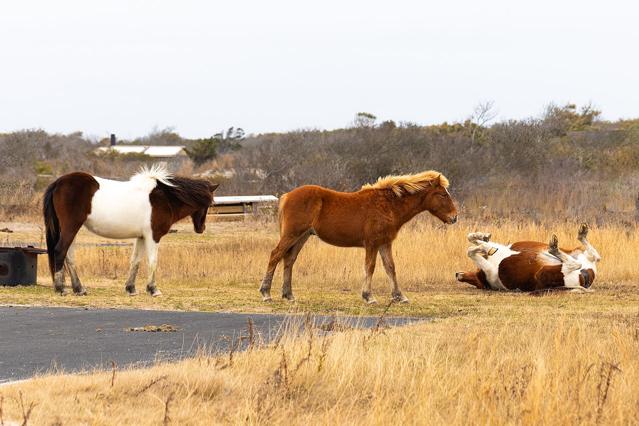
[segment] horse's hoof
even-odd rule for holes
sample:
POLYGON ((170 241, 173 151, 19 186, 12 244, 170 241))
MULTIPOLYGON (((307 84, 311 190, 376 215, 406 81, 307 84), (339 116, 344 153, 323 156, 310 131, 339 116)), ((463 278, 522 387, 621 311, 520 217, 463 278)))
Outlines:
POLYGON ((295 300, 294 296, 291 294, 284 294, 283 293, 282 298, 288 300, 290 302, 294 302, 295 300))
POLYGON ((406 304, 404 303, 409 303, 409 299, 405 296, 403 294, 399 294, 397 295, 393 295, 392 298, 393 302, 397 303, 401 303, 406 304))
POLYGON ((376 299, 375 298, 371 298, 367 300, 364 301, 369 305, 373 305, 378 303, 376 299))
POLYGON ((154 297, 160 297, 162 296, 162 292, 159 290, 155 290, 151 292, 151 296, 154 297))
POLYGON ((550 237, 548 252, 552 255, 556 257, 560 256, 560 252, 558 248, 558 237, 554 234, 550 237))
POLYGON ((582 223, 578 231, 578 240, 580 241, 586 238, 588 234, 589 228, 587 223, 582 223))
POLYGON ((131 297, 139 295, 138 294, 138 292, 134 290, 135 291, 127 291, 127 295, 131 297))
POLYGON ((84 289, 77 290, 79 291, 74 291, 74 295, 77 296, 86 296, 88 294, 86 289, 82 288, 84 289))
POLYGON ((55 290, 60 296, 64 296, 68 295, 68 290, 64 289, 57 289, 55 290))
POLYGON ((272 301, 272 298, 269 290, 264 289, 260 288, 260 293, 262 296, 264 302, 268 302, 272 301))
POLYGON ((464 276, 464 272, 456 272, 455 275, 456 280, 461 282, 463 280, 464 276))

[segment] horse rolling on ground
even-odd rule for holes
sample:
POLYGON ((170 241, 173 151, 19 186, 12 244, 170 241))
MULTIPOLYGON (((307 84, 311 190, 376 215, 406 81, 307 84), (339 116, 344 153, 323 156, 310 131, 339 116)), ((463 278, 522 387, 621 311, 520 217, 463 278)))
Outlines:
POLYGON ((281 197, 279 206, 280 240, 271 253, 266 273, 259 288, 265 302, 271 300, 270 290, 275 270, 280 260, 284 260, 282 297, 293 301, 292 284, 292 268, 301 249, 311 235, 316 235, 323 241, 339 247, 363 247, 365 251, 365 270, 366 276, 361 295, 367 303, 376 303, 371 291, 371 283, 378 251, 391 284, 393 301, 408 302, 398 286, 392 252, 392 244, 402 226, 420 212, 428 211, 445 223, 454 224, 457 220, 456 206, 447 188, 449 183, 446 177, 435 171, 426 171, 415 175, 393 176, 378 179, 377 183, 364 185, 359 191, 350 193, 338 192, 318 186, 304 186, 297 188, 281 197))
POLYGON ((587 224, 581 224, 577 237, 582 246, 571 249, 558 248, 558 238, 553 234, 549 244, 530 241, 524 241, 506 245, 490 242, 490 234, 479 232, 468 234, 468 239, 472 245, 468 250, 468 255, 479 268, 476 272, 458 272, 455 277, 458 281, 468 283, 480 289, 499 290, 541 291, 548 290, 569 290, 585 293, 595 280, 596 264, 601 258, 598 252, 587 240, 588 228, 587 224))
POLYGON ((81 172, 70 173, 59 178, 46 189, 43 202, 43 212, 45 225, 49 266, 53 279, 55 290, 61 294, 65 294, 64 267, 70 275, 73 290, 76 295, 85 295, 86 291, 78 277, 73 253, 75 236, 83 225, 92 232, 102 237, 120 239, 136 238, 125 288, 129 295, 136 295, 135 281, 141 260, 145 252, 148 258, 149 280, 146 288, 148 293, 154 296, 162 295, 155 282, 158 244, 174 223, 188 216, 192 219, 196 233, 204 232, 207 212, 212 202, 214 192, 218 185, 204 180, 172 176, 162 167, 154 166, 150 169, 145 168, 125 182, 106 179, 81 172))

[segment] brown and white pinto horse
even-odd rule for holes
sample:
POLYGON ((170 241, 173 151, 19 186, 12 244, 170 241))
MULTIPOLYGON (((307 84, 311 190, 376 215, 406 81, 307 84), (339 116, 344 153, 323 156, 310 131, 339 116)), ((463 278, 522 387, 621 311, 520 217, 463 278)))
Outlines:
POLYGON ((524 241, 506 245, 490 242, 490 234, 478 232, 469 234, 467 239, 473 244, 468 250, 468 255, 479 268, 476 272, 458 272, 455 277, 458 281, 468 283, 480 289, 533 291, 552 290, 568 290, 584 292, 593 284, 596 272, 596 264, 601 258, 598 252, 587 240, 588 228, 586 224, 581 224, 577 238, 582 245, 572 249, 558 249, 558 238, 553 234, 549 244, 530 241, 524 241))
POLYGON ((129 295, 136 295, 135 282, 140 263, 145 250, 148 258, 149 279, 146 289, 153 296, 161 295, 155 284, 158 243, 174 223, 188 216, 192 219, 196 233, 204 232, 207 212, 212 202, 214 192, 218 185, 203 180, 172 176, 163 167, 155 165, 151 169, 145 168, 125 182, 99 178, 83 172, 70 173, 59 178, 46 189, 43 202, 43 208, 49 265, 56 291, 65 295, 64 267, 70 275, 74 293, 78 295, 87 294, 76 273, 73 249, 75 236, 83 225, 92 232, 103 237, 121 239, 136 238, 125 288, 129 295))
POLYGON ((327 243, 342 247, 365 247, 365 268, 366 276, 361 295, 367 303, 376 303, 371 291, 371 283, 378 251, 392 286, 392 297, 395 301, 408 302, 398 286, 392 254, 392 244, 402 226, 420 212, 428 211, 445 223, 452 224, 457 220, 456 206, 447 188, 449 183, 446 177, 435 171, 426 171, 418 174, 380 178, 376 183, 365 185, 359 191, 350 193, 338 192, 318 186, 302 186, 282 196, 279 205, 280 241, 271 253, 266 273, 261 284, 260 291, 265 301, 271 300, 270 290, 275 269, 280 261, 284 260, 282 297, 293 301, 292 284, 292 268, 300 251, 310 236, 315 235, 327 243))

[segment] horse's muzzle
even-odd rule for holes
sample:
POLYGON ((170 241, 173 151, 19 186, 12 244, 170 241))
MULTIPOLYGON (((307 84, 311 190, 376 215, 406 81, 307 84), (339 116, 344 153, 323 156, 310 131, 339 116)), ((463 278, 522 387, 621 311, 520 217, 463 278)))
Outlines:
POLYGON ((454 216, 449 218, 449 219, 448 223, 451 224, 455 224, 457 222, 458 216, 456 215, 454 216))

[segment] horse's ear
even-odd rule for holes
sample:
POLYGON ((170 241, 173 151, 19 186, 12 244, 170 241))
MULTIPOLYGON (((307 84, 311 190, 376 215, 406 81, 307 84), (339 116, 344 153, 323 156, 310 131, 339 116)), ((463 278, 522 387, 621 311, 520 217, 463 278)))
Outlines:
POLYGON ((430 185, 434 187, 441 186, 441 173, 434 178, 435 179, 430 180, 430 185))
POLYGON ((219 184, 217 183, 209 183, 209 186, 210 192, 214 192, 219 186, 219 184))

